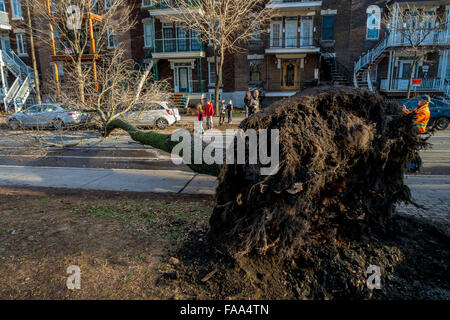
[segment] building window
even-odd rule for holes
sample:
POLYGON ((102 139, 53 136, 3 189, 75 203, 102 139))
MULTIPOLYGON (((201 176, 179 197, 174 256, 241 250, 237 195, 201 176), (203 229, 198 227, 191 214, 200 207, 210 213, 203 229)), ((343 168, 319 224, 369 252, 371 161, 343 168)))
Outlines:
POLYGON ((334 38, 334 20, 335 16, 333 15, 326 15, 322 16, 322 40, 333 40, 334 38))
POLYGON ((110 9, 112 6, 114 2, 114 0, 105 0, 105 7, 106 9, 110 9))
POLYGON ((22 12, 20 0, 13 0, 12 3, 13 18, 22 18, 22 12))
POLYGON ((2 12, 6 12, 5 4, 4 0, 0 0, 0 11, 2 12))
POLYGON ((144 46, 148 48, 153 46, 153 27, 152 23, 144 23, 144 46))
POLYGON ((16 35, 17 51, 18 55, 27 55, 26 51, 25 50, 25 38, 23 33, 17 33, 16 35))
POLYGON ((211 85, 215 85, 216 81, 215 68, 215 64, 214 62, 210 62, 208 63, 209 73, 209 78, 208 78, 210 86, 211 85))
POLYGON ((257 82, 261 81, 262 77, 261 75, 262 65, 263 60, 249 60, 249 81, 252 82, 257 82))
POLYGON ((381 10, 378 6, 374 5, 372 5, 367 8, 366 14, 367 12, 367 26, 366 39, 369 40, 377 40, 379 39, 381 23, 381 10))
POLYGON ((109 49, 118 48, 118 41, 116 32, 110 27, 108 27, 107 32, 107 39, 108 47, 109 49))

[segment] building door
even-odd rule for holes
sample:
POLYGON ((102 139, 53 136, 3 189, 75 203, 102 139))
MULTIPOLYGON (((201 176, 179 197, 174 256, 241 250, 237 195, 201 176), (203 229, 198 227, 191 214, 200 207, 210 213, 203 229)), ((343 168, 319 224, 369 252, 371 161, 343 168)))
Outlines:
POLYGON ((410 73, 412 64, 413 63, 409 60, 401 60, 399 61, 398 82, 398 90, 407 90, 408 86, 410 73))
POLYGON ((189 68, 187 67, 182 67, 178 68, 178 75, 179 79, 178 80, 179 88, 179 92, 189 92, 189 68))
POLYGON ((313 21, 311 16, 302 16, 301 21, 301 39, 300 44, 303 48, 304 47, 312 46, 312 39, 313 21))
POLYGON ((164 52, 175 52, 176 47, 173 27, 163 27, 163 40, 164 52))
POLYGON ((285 43, 286 43, 285 47, 288 48, 293 48, 297 47, 297 24, 298 26, 297 18, 286 18, 286 24, 285 43))
POLYGON ((273 21, 271 25, 271 37, 270 46, 273 47, 281 47, 282 45, 282 22, 280 21, 273 21))
POLYGON ((281 74, 282 79, 281 84, 281 88, 286 90, 290 90, 299 89, 300 87, 300 63, 296 62, 284 62, 282 63, 281 74))
POLYGON ((180 26, 177 26, 177 44, 178 52, 183 52, 188 51, 188 45, 186 35, 186 29, 182 26, 178 25, 180 26))

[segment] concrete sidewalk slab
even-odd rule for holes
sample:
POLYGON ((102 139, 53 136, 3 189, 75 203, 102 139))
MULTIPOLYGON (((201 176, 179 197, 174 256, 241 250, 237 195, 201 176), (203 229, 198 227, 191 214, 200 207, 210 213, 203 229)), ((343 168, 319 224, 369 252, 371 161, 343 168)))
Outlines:
POLYGON ((97 169, 89 168, 45 167, 0 166, 0 186, 20 186, 66 188, 93 190, 120 191, 149 192, 171 192, 176 193, 183 190, 183 193, 201 194, 213 194, 216 186, 216 178, 203 175, 197 175, 192 172, 169 170, 146 170, 124 169, 97 169), (188 188, 192 182, 193 186, 188 188))

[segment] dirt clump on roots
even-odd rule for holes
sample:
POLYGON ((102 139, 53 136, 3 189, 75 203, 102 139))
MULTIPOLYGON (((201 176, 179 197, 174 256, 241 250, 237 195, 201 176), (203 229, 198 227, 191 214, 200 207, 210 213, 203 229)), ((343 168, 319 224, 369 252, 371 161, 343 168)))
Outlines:
POLYGON ((331 88, 311 90, 275 104, 241 122, 240 129, 279 129, 280 166, 277 174, 266 176, 260 174, 262 164, 223 165, 216 194, 216 205, 210 220, 210 228, 202 233, 193 233, 177 255, 182 262, 178 267, 179 280, 183 285, 183 297, 224 299, 450 299, 450 281, 447 268, 450 259, 449 238, 438 230, 419 221, 395 214, 395 205, 400 202, 412 203, 410 191, 404 182, 404 174, 418 150, 428 145, 418 137, 412 116, 405 116, 396 104, 387 102, 378 95, 364 90, 331 88), (370 290, 367 285, 368 271, 370 265, 379 266, 381 273, 381 289, 370 290))
POLYGON ((404 174, 416 152, 426 144, 419 139, 411 116, 405 116, 396 104, 387 102, 380 96, 367 91, 352 89, 314 89, 277 103, 241 123, 240 129, 279 129, 279 170, 276 174, 265 176, 260 174, 262 165, 248 163, 223 166, 217 191, 217 203, 210 221, 210 236, 234 255, 257 254, 261 255, 274 254, 282 258, 292 257, 313 239, 327 241, 346 235, 356 236, 372 232, 385 230, 397 202, 410 202, 410 192, 403 179, 404 174))

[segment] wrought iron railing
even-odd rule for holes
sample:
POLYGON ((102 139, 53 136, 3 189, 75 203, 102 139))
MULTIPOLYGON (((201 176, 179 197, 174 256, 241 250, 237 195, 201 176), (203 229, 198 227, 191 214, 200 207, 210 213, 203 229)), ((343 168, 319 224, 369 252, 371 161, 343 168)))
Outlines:
POLYGON ((165 39, 156 39, 154 43, 154 51, 152 52, 159 53, 182 52, 204 51, 204 46, 200 38, 169 38, 165 39))

